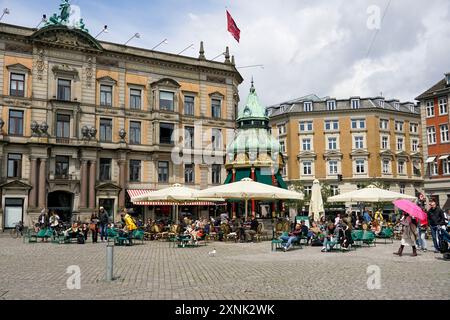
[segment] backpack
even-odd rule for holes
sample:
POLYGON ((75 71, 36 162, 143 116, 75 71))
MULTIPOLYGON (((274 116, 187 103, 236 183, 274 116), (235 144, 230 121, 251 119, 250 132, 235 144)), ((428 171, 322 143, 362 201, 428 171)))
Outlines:
POLYGON ((79 233, 77 237, 77 243, 79 244, 83 244, 85 243, 85 239, 83 234, 81 233, 79 233))
POLYGON ((442 230, 439 230, 438 233, 439 242, 439 246, 440 252, 444 254, 445 253, 449 252, 449 248, 448 243, 447 241, 443 239, 442 232, 442 230))

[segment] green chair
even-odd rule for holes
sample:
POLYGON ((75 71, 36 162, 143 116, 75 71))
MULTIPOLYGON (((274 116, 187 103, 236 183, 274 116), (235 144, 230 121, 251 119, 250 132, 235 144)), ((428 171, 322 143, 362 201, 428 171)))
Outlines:
POLYGON ((360 247, 362 246, 362 242, 364 231, 365 230, 352 230, 351 234, 352 236, 353 242, 354 242, 352 246, 356 248, 356 247, 360 247))
POLYGON ((141 241, 142 245, 144 242, 144 232, 143 230, 139 230, 137 229, 133 231, 132 239, 133 237, 133 239, 141 241))
POLYGON ((374 232, 365 230, 363 234, 362 241, 363 244, 367 244, 369 247, 373 244, 375 247, 376 245, 375 240, 375 236, 374 232))
POLYGON ((24 235, 23 239, 24 243, 36 243, 37 241, 37 232, 36 232, 32 229, 28 229, 26 233, 24 235))
POLYGON ((390 240, 392 244, 393 243, 394 233, 392 228, 383 228, 379 235, 376 235, 376 238, 375 243, 377 239, 383 239, 385 244, 387 243, 387 240, 390 240))
POLYGON ((52 230, 49 228, 44 228, 40 230, 39 231, 36 235, 36 238, 39 239, 46 239, 51 238, 53 234, 53 230, 52 230))

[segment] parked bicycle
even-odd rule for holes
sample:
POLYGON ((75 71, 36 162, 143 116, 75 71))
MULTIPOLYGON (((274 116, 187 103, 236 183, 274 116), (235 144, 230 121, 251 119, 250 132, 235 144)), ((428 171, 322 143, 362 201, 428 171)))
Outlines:
POLYGON ((11 229, 10 233, 13 238, 23 237, 24 230, 24 226, 23 221, 18 221, 20 222, 16 223, 13 229, 11 229))

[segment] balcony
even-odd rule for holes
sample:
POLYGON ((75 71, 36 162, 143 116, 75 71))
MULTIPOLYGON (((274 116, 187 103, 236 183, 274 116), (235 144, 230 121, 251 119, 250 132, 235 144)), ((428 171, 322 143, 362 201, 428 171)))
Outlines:
POLYGON ((57 137, 56 139, 56 143, 59 144, 70 144, 70 138, 65 138, 57 137))

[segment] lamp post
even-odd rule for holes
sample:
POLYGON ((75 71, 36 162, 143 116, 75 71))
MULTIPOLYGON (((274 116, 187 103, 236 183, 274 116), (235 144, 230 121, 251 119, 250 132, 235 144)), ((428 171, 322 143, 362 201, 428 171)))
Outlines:
POLYGON ((102 33, 108 33, 107 25, 105 25, 103 29, 93 38, 97 39, 102 33))
POLYGON ((2 15, 0 17, 0 22, 4 16, 5 15, 11 14, 10 13, 10 12, 8 8, 4 8, 3 11, 2 15))
POLYGON ((164 43, 165 44, 169 43, 168 42, 168 41, 169 40, 165 39, 163 40, 151 49, 152 50, 156 49, 157 47, 164 43))
POLYGON ((124 43, 124 45, 126 45, 134 38, 140 39, 138 38, 140 38, 140 34, 139 33, 135 33, 131 38, 124 43))
POLYGON ((178 53, 177 55, 179 55, 184 52, 190 48, 194 49, 193 48, 194 44, 190 44, 190 45, 178 53))

